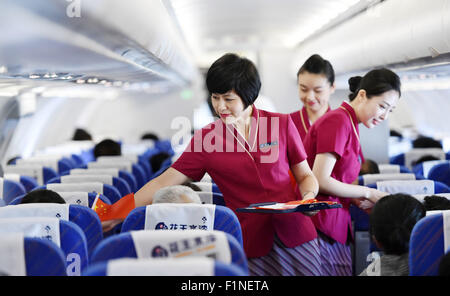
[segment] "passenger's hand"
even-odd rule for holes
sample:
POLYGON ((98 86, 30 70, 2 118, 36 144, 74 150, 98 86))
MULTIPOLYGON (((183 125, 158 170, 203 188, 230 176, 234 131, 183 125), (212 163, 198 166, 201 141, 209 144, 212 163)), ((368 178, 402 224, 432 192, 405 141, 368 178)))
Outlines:
POLYGON ((122 220, 124 219, 112 219, 114 220, 110 220, 101 222, 102 226, 102 230, 103 232, 107 232, 113 229, 114 227, 124 221, 122 220))
POLYGON ((371 201, 366 199, 361 201, 360 201, 358 205, 359 208, 363 210, 367 210, 372 208, 374 205, 375 204, 371 201))

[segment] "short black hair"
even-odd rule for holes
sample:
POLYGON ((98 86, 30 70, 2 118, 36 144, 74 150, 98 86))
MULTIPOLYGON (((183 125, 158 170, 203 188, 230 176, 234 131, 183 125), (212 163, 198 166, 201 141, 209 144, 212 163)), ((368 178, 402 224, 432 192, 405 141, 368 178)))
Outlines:
POLYGON ((380 244, 383 250, 386 254, 399 255, 406 254, 409 250, 409 244, 411 232, 414 226, 419 220, 425 216, 426 212, 424 205, 419 201, 410 195, 399 193, 385 196, 378 201, 373 208, 370 217, 370 232, 380 244))
POLYGON ((48 189, 37 189, 32 191, 31 191, 25 195, 22 199, 20 203, 22 204, 33 203, 53 203, 64 204, 66 203, 64 199, 56 192, 48 189))
POLYGON ((429 137, 424 136, 420 136, 414 140, 412 141, 413 148, 440 148, 442 149, 443 147, 440 141, 434 139, 429 137))
POLYGON ((378 165, 376 162, 370 159, 365 159, 365 160, 361 166, 361 168, 359 174, 359 175, 370 174, 378 174, 380 173, 378 165))
POLYGON ((158 141, 159 139, 159 137, 154 133, 149 133, 151 132, 147 133, 146 133, 141 136, 141 140, 153 140, 158 141))
POLYGON ((439 264, 438 271, 438 275, 441 276, 450 276, 450 252, 448 252, 443 256, 442 256, 439 264))
POLYGON ((117 142, 113 140, 109 139, 105 139, 98 143, 94 148, 94 154, 95 158, 96 158, 100 156, 112 156, 121 155, 121 145, 117 142))
POLYGON ((307 72, 315 74, 321 74, 325 76, 330 84, 332 86, 335 80, 335 73, 333 68, 331 64, 328 60, 323 59, 320 55, 316 54, 314 54, 305 61, 305 62, 300 68, 297 73, 297 80, 299 75, 305 72, 307 72))
POLYGON ((450 200, 442 196, 434 195, 429 195, 431 196, 426 196, 424 199, 424 205, 427 211, 436 210, 450 210, 450 200))
POLYGON ((261 87, 261 83, 259 75, 255 65, 249 60, 232 53, 227 53, 214 62, 209 69, 206 75, 206 85, 210 95, 214 93, 222 94, 233 91, 241 98, 245 108, 253 104, 259 94, 261 87))
POLYGON ((170 157, 170 154, 169 154, 165 152, 159 152, 150 157, 149 162, 151 166, 154 173, 158 171, 160 169, 163 162, 170 157))
POLYGON ((359 90, 364 89, 366 92, 367 98, 380 95, 388 91, 395 90, 401 97, 401 84, 400 79, 398 75, 392 71, 386 68, 378 68, 370 71, 362 77, 358 76, 351 77, 348 81, 351 93, 349 95, 349 100, 352 101, 357 97, 359 90))
POLYGON ((92 137, 90 133, 85 130, 86 129, 77 128, 74 133, 72 139, 74 141, 79 141, 92 140, 92 137))

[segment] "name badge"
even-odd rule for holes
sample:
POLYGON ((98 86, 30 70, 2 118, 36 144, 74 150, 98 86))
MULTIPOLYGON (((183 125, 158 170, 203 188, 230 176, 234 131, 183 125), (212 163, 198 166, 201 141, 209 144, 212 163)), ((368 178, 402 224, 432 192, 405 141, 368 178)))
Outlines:
POLYGON ((276 141, 272 142, 270 142, 262 144, 259 145, 260 150, 261 149, 267 147, 274 146, 278 145, 278 142, 276 141))

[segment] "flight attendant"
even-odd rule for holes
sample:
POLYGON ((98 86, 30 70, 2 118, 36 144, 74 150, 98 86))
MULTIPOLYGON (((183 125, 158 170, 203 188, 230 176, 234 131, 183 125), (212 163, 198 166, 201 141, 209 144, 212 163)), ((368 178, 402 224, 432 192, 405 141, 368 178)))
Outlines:
POLYGON ((321 211, 312 218, 317 230, 324 273, 330 275, 352 275, 352 263, 349 243, 351 239, 351 221, 349 211, 350 202, 352 198, 362 198, 373 203, 387 194, 368 187, 350 184, 358 177, 361 163, 360 154, 361 148, 358 125, 361 123, 368 128, 372 128, 384 121, 396 106, 400 96, 400 78, 390 70, 384 68, 370 71, 363 77, 351 77, 349 81, 351 94, 349 95, 350 103, 344 101, 340 107, 327 113, 317 120, 308 133, 304 143, 308 158, 308 162, 319 182, 320 187, 317 199, 321 200, 336 201, 342 204, 344 208, 321 211))
POLYGON ((320 256, 316 230, 309 216, 316 213, 261 214, 236 212, 237 208, 246 207, 252 203, 277 201, 284 202, 297 199, 290 184, 288 172, 290 168, 298 183, 303 199, 314 199, 318 191, 318 184, 307 162, 301 139, 289 115, 274 113, 256 109, 253 104, 258 95, 261 85, 257 69, 251 61, 233 54, 226 54, 212 64, 207 73, 206 84, 211 96, 213 108, 220 118, 194 134, 189 146, 173 165, 161 175, 144 186, 135 194, 135 207, 152 204, 153 194, 161 187, 183 183, 188 180, 199 181, 205 173, 209 174, 222 192, 226 205, 234 211, 240 222, 243 234, 244 250, 248 258, 251 275, 321 275, 320 256))
POLYGON ((334 70, 330 62, 324 59, 319 54, 314 54, 305 61, 298 71, 297 76, 297 80, 300 100, 303 104, 303 108, 290 114, 290 115, 300 134, 302 140, 303 142, 308 131, 313 123, 323 115, 330 110, 329 101, 331 94, 333 94, 335 90, 335 86, 334 82, 335 78, 334 70))

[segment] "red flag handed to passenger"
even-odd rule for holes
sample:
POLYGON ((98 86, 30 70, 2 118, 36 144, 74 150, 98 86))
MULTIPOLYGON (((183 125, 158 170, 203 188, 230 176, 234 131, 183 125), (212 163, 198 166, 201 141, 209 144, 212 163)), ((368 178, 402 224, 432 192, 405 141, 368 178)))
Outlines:
POLYGON ((120 219, 125 219, 130 212, 135 208, 134 193, 130 193, 122 198, 114 204, 110 205, 105 203, 99 198, 99 193, 96 197, 92 206, 92 209, 97 213, 99 217, 101 222, 109 220, 120 219))

